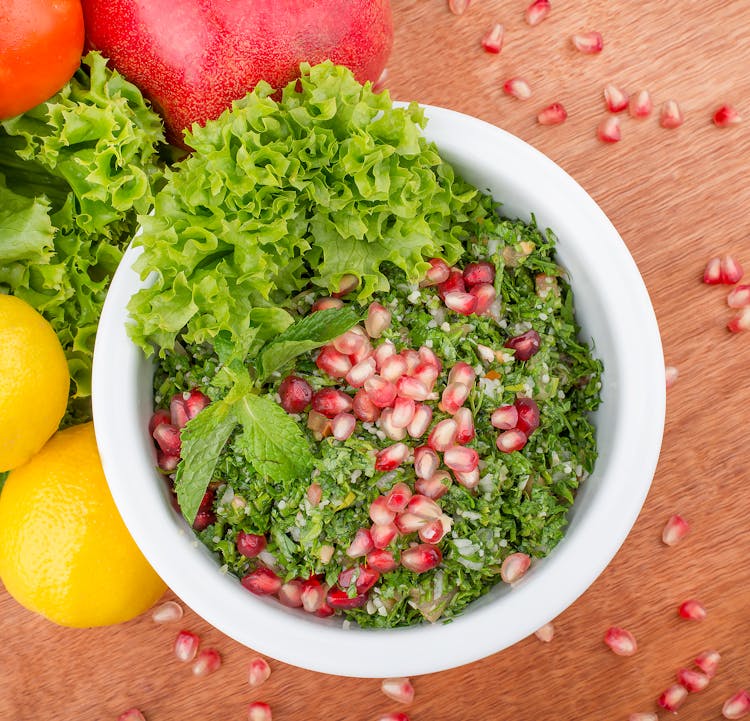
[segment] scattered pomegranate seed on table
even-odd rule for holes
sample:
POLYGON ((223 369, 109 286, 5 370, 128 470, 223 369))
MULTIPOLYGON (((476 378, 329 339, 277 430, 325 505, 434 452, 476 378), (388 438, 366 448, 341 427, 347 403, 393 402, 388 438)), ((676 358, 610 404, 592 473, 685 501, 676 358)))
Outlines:
POLYGON ((662 539, 663 543, 669 546, 674 546, 683 538, 687 535, 690 529, 689 523, 679 514, 674 514, 667 521, 662 532, 662 539))
POLYGON ((628 108, 629 102, 629 98, 628 94, 612 84, 608 84, 604 89, 604 96, 606 105, 609 111, 614 113, 618 113, 628 108))
POLYGON ((601 121, 597 129, 597 136, 602 142, 609 143, 614 143, 620 141, 622 136, 620 122, 619 118, 615 116, 609 116, 601 121))
POLYGON ((117 721, 146 721, 145 717, 139 709, 135 708, 131 708, 119 715, 117 721))
POLYGON ((525 21, 531 26, 535 26, 542 22, 550 14, 551 6, 549 0, 534 0, 527 8, 525 14, 525 21))
POLYGON ((501 52, 503 44, 505 31, 503 24, 496 23, 490 28, 484 36, 481 42, 482 46, 487 53, 498 54, 501 52))
POLYGON ((720 260, 720 283, 728 285, 732 285, 740 281, 744 274, 741 264, 731 255, 725 255, 720 260))
POLYGON ((576 34, 572 36, 572 42, 575 48, 580 52, 586 54, 596 54, 601 52, 603 48, 603 39, 601 34, 597 31, 591 31, 589 32, 576 34))
POLYGON ((520 77, 513 77, 504 82, 503 90, 506 94, 521 100, 526 100, 531 97, 532 93, 529 83, 524 79, 520 77))
POLYGON ((380 717, 377 721, 410 721, 409 717, 406 713, 400 712, 396 712, 394 713, 390 713, 380 717))
POLYGON ((715 674, 721 657, 718 651, 712 650, 708 650, 703 652, 694 660, 694 663, 710 680, 715 674))
POLYGON ((750 331, 750 307, 745 307, 727 323, 727 327, 730 332, 737 333, 745 331, 750 331))
POLYGON ((214 649, 206 649, 199 652, 192 666, 192 671, 195 676, 205 676, 218 670, 221 665, 221 657, 218 651, 214 649))
POLYGON ((667 129, 675 129, 682 125, 684 121, 684 117, 678 103, 673 100, 667 100, 662 106, 660 113, 660 126, 667 129))
POLYGON ((670 712, 676 712, 682 706, 688 695, 688 691, 681 684, 674 684, 668 688, 661 694, 657 700, 658 705, 670 712))
POLYGON ((658 715, 654 713, 648 712, 638 712, 632 714, 628 717, 628 721, 658 721, 658 715))
POLYGON ((183 616, 183 609, 179 604, 173 601, 167 601, 154 608, 152 612, 152 618, 154 622, 162 624, 165 623, 169 623, 180 620, 183 616))
POLYGON ((636 640, 632 633, 625 629, 613 626, 607 629, 603 641, 616 655, 625 656, 629 656, 634 655, 637 651, 637 645, 636 640))
POLYGON ((681 617, 689 620, 700 621, 705 619, 707 614, 704 606, 699 601, 692 599, 683 602, 678 609, 678 613, 681 617))
POLYGON ((537 120, 540 125, 548 126, 562 124, 567 118, 567 112, 562 104, 558 102, 555 102, 540 111, 537 116, 537 120))
POLYGON ((750 285, 744 284, 746 285, 738 285, 730 291, 727 297, 727 304, 730 308, 739 309, 750 305, 750 285))
POLYGON ((451 12, 455 15, 462 15, 468 8, 470 4, 470 0, 449 0, 448 5, 451 12))
POLYGON ((674 386, 678 379, 679 373, 678 369, 674 366, 669 365, 665 367, 665 378, 666 388, 669 389, 674 386))
POLYGON ((264 702, 252 702, 248 708, 248 721, 272 721, 272 714, 270 706, 264 702))
POLYGON ((641 119, 650 116, 653 109, 653 105, 650 94, 647 90, 642 90, 630 97, 629 106, 629 114, 634 118, 641 119))
POLYGON ((528 570, 531 564, 531 560, 528 554, 518 552, 510 555, 505 558, 501 566, 501 577, 504 582, 511 584, 516 582, 522 578, 528 570))
POLYGON ((722 711, 722 715, 727 719, 733 720, 742 718, 750 712, 750 695, 745 689, 741 689, 727 699, 723 705, 722 711))
POLYGON ((534 632, 535 637, 544 643, 548 643, 553 640, 555 631, 554 626, 552 622, 548 622, 534 632))
POLYGON ((683 668, 678 671, 677 678, 678 682, 690 693, 698 692, 705 689, 708 686, 710 679, 704 672, 683 668))
POLYGON ((739 123, 743 120, 735 108, 730 105, 723 104, 713 113, 712 121, 717 127, 722 128, 730 127, 739 123))
POLYGON ((182 630, 176 637, 174 645, 174 654, 178 660, 185 662, 189 662, 193 660, 197 653, 200 642, 199 637, 193 632, 182 630))
POLYGON ((412 703, 415 693, 413 686, 409 678, 393 678, 389 679, 384 679, 381 684, 381 689, 384 694, 391 699, 397 702, 408 704, 412 703))

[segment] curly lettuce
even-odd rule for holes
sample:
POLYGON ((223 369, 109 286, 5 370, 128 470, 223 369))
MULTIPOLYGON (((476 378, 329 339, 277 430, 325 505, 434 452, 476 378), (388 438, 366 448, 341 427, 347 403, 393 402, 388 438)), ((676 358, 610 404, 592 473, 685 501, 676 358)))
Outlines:
POLYGON ((156 146, 164 140, 161 119, 147 106, 139 90, 107 66, 104 57, 91 52, 70 82, 53 98, 22 115, 0 123, 0 292, 11 293, 27 301, 50 321, 65 349, 72 380, 67 422, 89 419, 90 377, 95 333, 107 288, 127 244, 137 228, 139 214, 148 213, 163 173, 156 146))
POLYGON ((345 276, 357 276, 360 301, 389 287, 383 268, 386 261, 403 270, 409 280, 416 283, 428 268, 425 258, 442 257, 453 264, 462 252, 460 223, 477 191, 459 179, 420 132, 426 120, 417 104, 395 109, 387 92, 375 94, 370 84, 360 85, 348 69, 326 62, 315 66, 301 65, 301 78, 277 93, 264 82, 216 120, 194 127, 185 140, 195 152, 166 172, 167 182, 156 198, 154 215, 142 218, 143 232, 138 241, 144 249, 135 266, 143 278, 154 271, 155 284, 136 293, 129 306, 134 322, 130 334, 146 353, 170 351, 178 337, 189 343, 212 342, 228 333, 235 347, 247 353, 260 348, 260 339, 281 331, 291 320, 280 316, 294 294, 313 285, 334 293, 345 276))

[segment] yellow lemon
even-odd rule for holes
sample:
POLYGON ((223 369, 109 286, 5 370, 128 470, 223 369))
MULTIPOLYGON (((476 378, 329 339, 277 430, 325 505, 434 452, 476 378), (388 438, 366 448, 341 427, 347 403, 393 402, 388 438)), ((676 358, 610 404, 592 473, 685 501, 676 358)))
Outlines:
POLYGON ((16 297, 0 294, 0 473, 21 465, 37 452, 57 429, 67 406, 69 386, 69 373, 63 349, 51 325, 31 306, 16 297))
POLYGON ((8 592, 24 606, 61 625, 77 627, 101 626, 127 621, 151 607, 166 588, 134 543, 119 514, 109 491, 100 462, 92 423, 87 423, 57 432, 30 461, 10 472, 0 495, 0 576, 8 592))

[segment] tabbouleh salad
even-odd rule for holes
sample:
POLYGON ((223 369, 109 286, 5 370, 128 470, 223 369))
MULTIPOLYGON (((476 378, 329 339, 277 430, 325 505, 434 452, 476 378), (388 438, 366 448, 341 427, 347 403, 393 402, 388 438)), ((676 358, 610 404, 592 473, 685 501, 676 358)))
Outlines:
POLYGON ((303 68, 302 80, 285 88, 279 100, 263 84, 222 117, 187 136, 194 153, 171 171, 144 228, 138 269, 145 275, 156 270, 156 282, 131 300, 132 338, 155 357, 153 434, 159 462, 182 512, 225 571, 238 577, 247 589, 320 616, 337 614, 362 627, 392 627, 451 618, 497 583, 516 579, 532 559, 546 556, 562 538, 576 490, 592 471, 596 457, 595 429, 587 416, 599 406, 602 368, 578 333, 570 286, 555 259, 554 233, 499 214, 496 200, 464 182, 420 134, 424 119, 419 107, 393 108, 388 96, 357 84, 345 69, 326 64, 303 68))

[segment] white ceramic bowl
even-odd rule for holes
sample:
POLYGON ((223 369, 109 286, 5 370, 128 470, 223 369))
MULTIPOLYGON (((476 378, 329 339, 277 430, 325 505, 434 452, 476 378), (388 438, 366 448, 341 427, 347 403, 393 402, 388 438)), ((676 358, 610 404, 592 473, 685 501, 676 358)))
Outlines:
POLYGON ((504 214, 527 219, 533 211, 540 226, 553 228, 559 239, 559 258, 569 272, 574 290, 577 314, 586 336, 595 340, 595 354, 604 362, 603 402, 595 418, 600 455, 594 473, 579 490, 565 537, 547 558, 534 564, 529 573, 513 588, 501 583, 452 622, 389 630, 343 629, 335 619, 318 619, 247 592, 234 577, 222 574, 217 563, 172 507, 164 481, 155 470, 154 448, 146 427, 152 411, 151 388, 152 367, 126 336, 127 301, 142 283, 130 267, 137 253, 130 248, 115 276, 104 307, 96 343, 93 374, 93 400, 96 435, 107 479, 119 511, 140 549, 167 584, 193 610, 236 641, 279 660, 316 671, 348 676, 381 677, 424 674, 462 665, 504 649, 557 616, 588 588, 617 552, 636 519, 647 494, 659 455, 665 410, 664 364, 657 325, 647 292, 633 260, 614 227, 589 195, 556 164, 521 140, 483 121, 445 109, 427 107, 427 135, 465 178, 503 203, 504 214))

